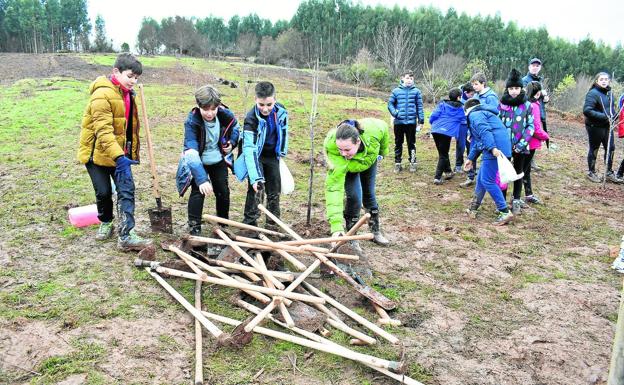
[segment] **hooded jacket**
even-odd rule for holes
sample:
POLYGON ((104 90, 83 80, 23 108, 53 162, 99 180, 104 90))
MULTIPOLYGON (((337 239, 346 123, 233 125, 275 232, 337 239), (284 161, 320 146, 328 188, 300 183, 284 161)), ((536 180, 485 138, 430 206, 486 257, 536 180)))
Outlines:
POLYGON ((130 96, 131 100, 130 105, 131 110, 130 127, 127 127, 123 94, 120 86, 114 85, 107 76, 99 76, 89 87, 90 98, 84 112, 81 127, 77 159, 80 163, 85 164, 92 160, 94 164, 101 166, 116 167, 115 159, 125 154, 130 159, 139 161, 139 124, 138 113, 133 90, 130 96), (128 128, 130 132, 130 140, 126 144, 128 128))
POLYGON ((401 82, 399 86, 393 90, 389 99, 387 106, 390 113, 395 119, 396 124, 424 124, 424 115, 422 95, 420 90, 414 86, 407 87, 401 82))
POLYGON ((329 221, 332 233, 343 230, 343 212, 344 208, 345 180, 347 172, 354 173, 363 172, 374 165, 379 155, 386 156, 388 152, 389 135, 387 123, 381 120, 372 118, 365 118, 358 121, 363 131, 360 136, 362 143, 362 150, 356 153, 353 158, 347 159, 341 156, 336 141, 336 128, 329 131, 324 141, 324 149, 327 160, 327 172, 325 184, 326 214, 329 221))
POLYGON ((432 113, 428 122, 431 124, 431 133, 436 133, 458 138, 461 126, 466 126, 466 117, 463 108, 463 104, 459 101, 444 100, 438 104, 438 105, 432 113))
POLYGON ((534 117, 532 110, 531 103, 527 100, 523 90, 517 97, 511 97, 506 89, 499 106, 499 116, 502 122, 510 131, 512 148, 513 152, 529 154, 529 143, 535 132, 534 121, 534 117))
POLYGON ((482 91, 484 92, 476 94, 472 98, 477 99, 480 101, 481 108, 494 114, 498 114, 499 99, 497 95, 491 88, 487 87, 482 91))
POLYGON ((586 126, 595 127, 609 128, 610 121, 615 115, 616 108, 615 105, 615 101, 610 87, 604 88, 598 86, 594 84, 586 95, 583 111, 586 126))
POLYGON ((483 159, 496 159, 490 151, 494 148, 498 148, 507 158, 511 157, 511 147, 510 132, 503 124, 497 115, 485 109, 480 105, 476 105, 468 114, 467 118, 472 137, 470 150, 468 158, 474 162, 477 155, 481 150, 483 155, 483 159))

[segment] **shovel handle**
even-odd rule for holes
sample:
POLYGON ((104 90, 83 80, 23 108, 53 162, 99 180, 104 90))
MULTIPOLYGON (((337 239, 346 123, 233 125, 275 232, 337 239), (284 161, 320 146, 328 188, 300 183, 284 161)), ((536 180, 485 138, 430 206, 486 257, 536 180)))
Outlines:
POLYGON ((153 184, 152 188, 159 210, 162 206, 162 203, 160 201, 160 195, 159 184, 153 150, 152 138, 148 119, 143 88, 143 84, 138 84, 139 94, 141 104, 142 116, 145 127, 146 136, 147 144, 147 150, 150 163, 150 168, 153 180, 153 184))

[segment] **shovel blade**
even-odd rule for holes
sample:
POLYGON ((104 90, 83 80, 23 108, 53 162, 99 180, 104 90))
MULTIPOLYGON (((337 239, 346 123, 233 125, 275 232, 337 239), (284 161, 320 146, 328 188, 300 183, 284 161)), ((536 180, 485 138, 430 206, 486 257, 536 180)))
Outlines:
POLYGON ((169 234, 173 233, 172 224, 172 216, 170 207, 163 207, 159 208, 154 208, 148 210, 150 221, 152 231, 156 232, 169 233, 169 234))

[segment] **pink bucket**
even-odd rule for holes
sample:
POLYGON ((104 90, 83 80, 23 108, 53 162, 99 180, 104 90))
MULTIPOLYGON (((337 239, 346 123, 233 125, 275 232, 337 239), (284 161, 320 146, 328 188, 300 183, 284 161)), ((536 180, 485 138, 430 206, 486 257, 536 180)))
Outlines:
POLYGON ((96 204, 85 206, 72 208, 68 210, 69 220, 72 225, 76 227, 83 227, 92 225, 101 223, 100 222, 97 216, 98 212, 96 204))

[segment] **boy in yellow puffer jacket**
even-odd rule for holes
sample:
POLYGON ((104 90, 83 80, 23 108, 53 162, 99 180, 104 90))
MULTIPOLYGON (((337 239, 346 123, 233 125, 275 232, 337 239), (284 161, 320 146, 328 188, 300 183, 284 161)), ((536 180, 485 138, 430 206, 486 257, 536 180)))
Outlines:
POLYGON ((80 163, 85 164, 95 191, 98 216, 101 224, 96 236, 96 240, 105 240, 113 235, 113 207, 111 178, 113 178, 116 186, 118 215, 120 216, 118 247, 123 250, 140 250, 152 242, 140 237, 134 231, 135 188, 130 166, 139 163, 139 121, 133 88, 142 72, 142 65, 133 55, 125 53, 117 57, 111 75, 98 77, 89 87, 90 97, 83 116, 77 158, 80 163))

